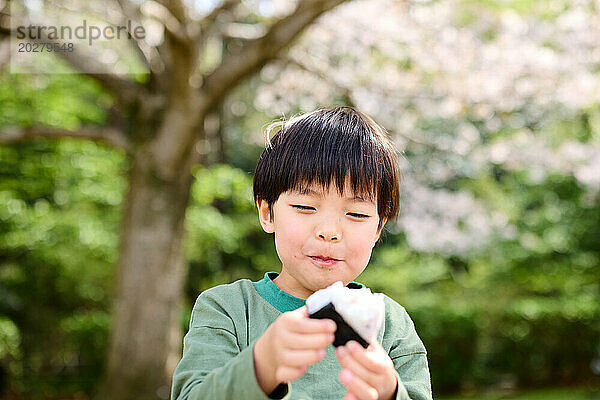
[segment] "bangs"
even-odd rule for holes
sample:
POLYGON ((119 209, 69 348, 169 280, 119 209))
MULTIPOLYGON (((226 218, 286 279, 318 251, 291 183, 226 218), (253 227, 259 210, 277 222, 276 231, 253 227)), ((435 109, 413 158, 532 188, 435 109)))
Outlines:
POLYGON ((358 128, 352 132, 343 132, 342 125, 333 121, 322 124, 317 120, 308 125, 304 124, 293 125, 287 129, 281 131, 273 138, 277 148, 282 149, 281 154, 272 154, 280 160, 280 167, 273 177, 275 186, 281 188, 283 192, 290 190, 301 192, 306 192, 310 186, 315 184, 327 191, 333 183, 340 195, 344 195, 348 185, 353 195, 359 196, 375 202, 377 197, 376 183, 382 179, 382 172, 378 167, 383 160, 377 158, 377 152, 368 132, 358 128))
POLYGON ((257 164, 254 183, 255 200, 262 199, 273 205, 281 193, 292 190, 302 193, 308 191, 315 184, 327 191, 333 183, 339 194, 344 195, 347 188, 351 190, 351 194, 377 203, 379 216, 388 218, 397 213, 398 197, 394 192, 398 190, 399 173, 394 149, 381 128, 367 116, 349 107, 339 107, 328 110, 319 110, 292 119, 286 123, 273 126, 282 128, 268 141, 266 147, 257 164))

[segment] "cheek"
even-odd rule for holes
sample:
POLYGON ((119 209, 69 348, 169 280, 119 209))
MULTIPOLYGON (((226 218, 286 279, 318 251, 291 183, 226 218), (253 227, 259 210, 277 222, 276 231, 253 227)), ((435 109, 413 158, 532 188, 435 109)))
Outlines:
POLYGON ((278 253, 282 256, 289 259, 297 256, 297 255, 301 250, 303 245, 302 234, 298 228, 294 229, 293 225, 289 224, 284 227, 278 227, 277 231, 275 238, 275 242, 278 253))
POLYGON ((362 230, 355 235, 353 235, 353 240, 351 244, 349 244, 349 249, 357 260, 361 260, 361 262, 367 262, 370 258, 373 247, 376 240, 376 226, 372 229, 366 229, 362 230))
POLYGON ((361 262, 367 262, 371 255, 372 247, 369 241, 363 240, 354 245, 351 250, 355 258, 361 262))

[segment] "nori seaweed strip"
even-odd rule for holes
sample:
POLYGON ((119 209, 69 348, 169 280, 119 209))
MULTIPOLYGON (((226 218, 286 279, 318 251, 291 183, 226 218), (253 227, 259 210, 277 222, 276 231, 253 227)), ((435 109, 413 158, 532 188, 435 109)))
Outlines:
POLYGON ((361 344, 365 349, 370 344, 362 338, 342 317, 335 309, 334 305, 331 302, 316 312, 309 315, 310 318, 321 319, 331 319, 336 323, 337 329, 335 332, 335 338, 333 344, 336 347, 344 345, 350 340, 354 340, 361 344))

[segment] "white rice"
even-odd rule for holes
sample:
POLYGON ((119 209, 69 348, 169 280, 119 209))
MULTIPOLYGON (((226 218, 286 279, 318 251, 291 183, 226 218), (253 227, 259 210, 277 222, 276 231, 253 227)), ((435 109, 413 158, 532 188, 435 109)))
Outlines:
POLYGON ((385 309, 384 298, 383 294, 379 293, 373 294, 369 288, 353 289, 345 287, 341 281, 339 281, 326 288, 319 290, 311 295, 306 301, 306 303, 309 314, 313 314, 321 309, 329 303, 333 304, 336 310, 349 325, 365 340, 370 343, 375 340, 384 318, 385 309))

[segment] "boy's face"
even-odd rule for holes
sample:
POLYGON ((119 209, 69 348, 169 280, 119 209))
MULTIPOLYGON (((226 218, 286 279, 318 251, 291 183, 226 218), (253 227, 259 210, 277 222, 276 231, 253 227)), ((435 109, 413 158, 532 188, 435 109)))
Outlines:
POLYGON ((317 290, 324 288, 339 280, 346 285, 357 277, 365 268, 370 258, 372 249, 380 236, 381 231, 378 227, 379 218, 375 201, 356 198, 346 182, 345 195, 340 196, 335 185, 331 184, 327 192, 318 184, 309 185, 310 193, 304 194, 294 191, 283 192, 273 206, 273 218, 270 219, 268 203, 262 199, 258 204, 259 220, 266 233, 274 233, 276 250, 282 263, 282 272, 274 282, 283 290, 297 297, 305 299, 317 290))

